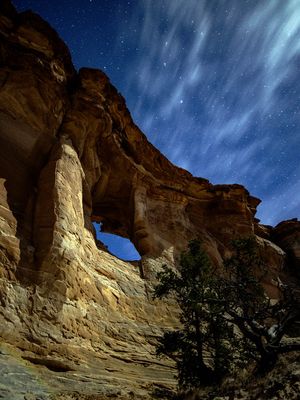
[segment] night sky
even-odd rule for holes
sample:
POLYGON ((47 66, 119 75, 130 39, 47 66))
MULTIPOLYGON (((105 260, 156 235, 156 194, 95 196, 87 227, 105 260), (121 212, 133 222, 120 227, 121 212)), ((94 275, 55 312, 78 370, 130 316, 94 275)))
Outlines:
MULTIPOLYGON (((282 220, 300 216, 300 0, 75 0, 15 0, 14 4, 20 12, 29 8, 38 13, 54 27, 69 47, 76 69, 84 66, 102 69, 125 98, 134 120, 155 146, 174 163, 190 171, 193 175, 207 178, 213 183, 239 183, 245 185, 251 194, 263 200, 256 215, 265 224, 275 225, 282 220)), ((134 258, 130 251, 117 244, 120 256, 134 258)))

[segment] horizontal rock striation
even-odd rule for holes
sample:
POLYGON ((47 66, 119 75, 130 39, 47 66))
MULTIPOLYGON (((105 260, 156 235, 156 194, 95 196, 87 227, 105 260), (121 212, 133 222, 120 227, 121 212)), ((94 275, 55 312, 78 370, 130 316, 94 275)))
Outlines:
POLYGON ((123 99, 102 71, 85 68, 75 72, 68 49, 51 27, 37 15, 29 11, 18 14, 9 1, 3 0, 0 6, 0 282, 1 289, 0 314, 0 335, 3 341, 21 348, 27 361, 40 366, 36 373, 42 378, 46 367, 51 370, 52 392, 63 390, 54 372, 69 371, 70 389, 83 389, 75 374, 89 374, 94 390, 99 389, 98 376, 108 394, 119 390, 124 399, 133 392, 146 399, 152 382, 169 387, 174 385, 172 365, 156 359, 154 346, 156 339, 164 329, 177 325, 177 312, 172 303, 164 304, 151 300, 152 284, 156 273, 165 262, 175 266, 179 255, 191 238, 200 237, 214 264, 221 265, 223 256, 229 254, 231 238, 255 233, 270 270, 266 283, 268 290, 276 296, 276 289, 272 280, 274 274, 299 276, 299 221, 286 221, 275 228, 260 226, 254 216, 259 201, 240 185, 213 185, 205 179, 193 177, 190 173, 173 165, 150 143, 133 121, 123 99), (117 259, 97 245, 93 222, 101 222, 103 231, 117 234, 132 240, 141 256, 140 267, 117 259), (285 265, 285 250, 288 254, 289 268, 285 265))

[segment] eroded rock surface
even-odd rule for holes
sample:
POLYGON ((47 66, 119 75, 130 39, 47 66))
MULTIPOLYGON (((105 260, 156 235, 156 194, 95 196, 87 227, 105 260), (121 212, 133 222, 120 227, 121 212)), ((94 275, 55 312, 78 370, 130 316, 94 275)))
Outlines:
POLYGON ((298 278, 298 282, 300 282, 300 222, 296 219, 291 219, 280 223, 276 226, 272 232, 272 237, 273 241, 286 251, 287 255, 287 265, 290 271, 290 276, 298 278))
POLYGON ((124 100, 102 71, 84 68, 77 73, 73 67, 68 49, 49 25, 33 12, 17 13, 8 0, 0 4, 0 283, 0 335, 3 341, 18 347, 32 368, 47 368, 52 371, 51 380, 49 393, 61 391, 64 386, 55 373, 64 374, 65 387, 81 392, 80 382, 98 381, 90 390, 111 394, 147 398, 153 383, 168 387, 175 384, 172 365, 164 360, 156 360, 154 343, 164 329, 177 325, 177 312, 172 303, 153 302, 151 295, 154 276, 165 262, 176 265, 177 256, 191 238, 200 237, 214 264, 220 265, 224 256, 228 254, 230 240, 237 236, 255 234, 270 268, 266 284, 270 293, 276 296, 273 275, 283 276, 299 267, 299 222, 286 222, 275 228, 260 226, 254 216, 259 202, 242 185, 214 185, 172 164, 148 142, 145 136, 133 122, 124 100), (93 222, 102 222, 103 230, 131 239, 141 255, 140 267, 117 259, 96 245, 93 222), (285 250, 289 253, 290 270, 285 269, 285 250), (74 383, 77 373, 78 385, 74 383))

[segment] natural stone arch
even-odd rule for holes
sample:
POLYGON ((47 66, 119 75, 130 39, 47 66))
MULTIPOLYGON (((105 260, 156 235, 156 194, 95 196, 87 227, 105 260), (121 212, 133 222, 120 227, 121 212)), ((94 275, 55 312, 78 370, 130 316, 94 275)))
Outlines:
POLYGON ((96 232, 96 239, 97 247, 103 250, 107 250, 111 254, 115 256, 124 261, 140 261, 141 257, 134 245, 130 240, 130 239, 122 237, 122 236, 107 232, 103 232, 101 228, 101 223, 99 224, 93 222, 94 227, 96 232))

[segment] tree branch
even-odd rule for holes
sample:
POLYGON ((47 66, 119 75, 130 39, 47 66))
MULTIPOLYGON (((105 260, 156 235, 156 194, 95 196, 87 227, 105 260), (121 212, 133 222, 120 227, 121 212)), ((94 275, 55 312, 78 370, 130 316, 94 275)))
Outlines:
POLYGON ((290 344, 277 346, 268 345, 267 348, 267 349, 271 349, 277 353, 277 354, 281 354, 290 352, 295 351, 299 351, 300 349, 300 343, 292 343, 294 344, 290 344))

